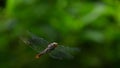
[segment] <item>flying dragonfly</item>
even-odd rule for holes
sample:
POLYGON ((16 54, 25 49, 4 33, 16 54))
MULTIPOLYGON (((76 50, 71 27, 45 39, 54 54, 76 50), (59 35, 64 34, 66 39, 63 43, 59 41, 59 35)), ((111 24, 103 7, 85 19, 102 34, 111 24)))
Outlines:
POLYGON ((45 54, 49 54, 52 58, 57 59, 61 59, 59 60, 66 59, 73 59, 74 58, 72 54, 75 52, 79 52, 79 49, 77 48, 64 46, 62 45, 58 45, 58 43, 54 42, 50 43, 46 40, 33 34, 29 32, 26 33, 28 34, 21 37, 20 38, 23 42, 33 49, 39 53, 36 55, 36 58, 40 58, 41 56, 45 54))

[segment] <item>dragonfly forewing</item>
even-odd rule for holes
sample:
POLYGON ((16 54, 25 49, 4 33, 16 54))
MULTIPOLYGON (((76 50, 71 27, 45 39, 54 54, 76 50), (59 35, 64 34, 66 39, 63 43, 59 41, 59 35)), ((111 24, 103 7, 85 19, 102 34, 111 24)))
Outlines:
POLYGON ((27 45, 36 51, 39 52, 46 48, 49 43, 49 42, 43 39, 44 38, 37 37, 37 36, 32 34, 29 32, 28 31, 27 35, 20 37, 21 40, 27 45))
POLYGON ((80 50, 77 48, 67 47, 60 45, 56 48, 54 49, 56 50, 54 50, 49 54, 52 58, 57 59, 61 59, 59 60, 66 59, 73 59, 74 58, 73 53, 78 52, 80 50))

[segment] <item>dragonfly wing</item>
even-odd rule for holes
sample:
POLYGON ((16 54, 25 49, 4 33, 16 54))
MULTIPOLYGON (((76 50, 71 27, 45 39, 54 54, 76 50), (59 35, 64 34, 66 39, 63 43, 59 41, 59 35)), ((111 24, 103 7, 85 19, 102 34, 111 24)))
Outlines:
POLYGON ((65 47, 61 45, 59 45, 56 49, 55 47, 55 51, 54 49, 51 53, 49 53, 52 58, 57 59, 61 59, 59 60, 66 59, 73 59, 74 58, 72 54, 77 51, 79 51, 79 49, 77 48, 65 47))
POLYGON ((39 52, 45 48, 46 48, 49 43, 48 41, 44 40, 44 39, 32 34, 33 33, 28 32, 27 35, 22 36, 20 39, 26 44, 30 47, 38 52, 39 52))

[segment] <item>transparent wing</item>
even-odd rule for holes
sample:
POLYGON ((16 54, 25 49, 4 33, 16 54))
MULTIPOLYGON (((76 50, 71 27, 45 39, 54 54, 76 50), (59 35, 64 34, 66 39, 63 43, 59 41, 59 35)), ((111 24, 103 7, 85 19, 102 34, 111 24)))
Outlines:
POLYGON ((79 52, 79 49, 77 48, 67 47, 60 45, 56 48, 55 47, 55 51, 54 49, 51 53, 49 53, 52 58, 57 59, 61 59, 59 60, 66 59, 73 59, 74 58, 73 54, 76 52, 79 52))
POLYGON ((49 43, 49 42, 43 39, 44 38, 36 37, 38 36, 31 34, 33 33, 28 32, 27 35, 25 35, 19 38, 23 41, 23 42, 36 51, 39 52, 46 48, 49 43))

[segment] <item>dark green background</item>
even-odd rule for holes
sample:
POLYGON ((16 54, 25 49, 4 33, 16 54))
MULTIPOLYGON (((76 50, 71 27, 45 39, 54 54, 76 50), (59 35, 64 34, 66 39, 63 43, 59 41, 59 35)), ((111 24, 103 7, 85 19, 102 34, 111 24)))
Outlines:
POLYGON ((120 1, 118 0, 0 0, 0 68, 120 68, 120 16, 120 1), (71 60, 59 60, 53 59, 47 55, 42 56, 40 59, 35 59, 36 52, 24 44, 19 38, 19 36, 25 32, 28 30, 33 33, 40 37, 42 37, 51 42, 55 41, 66 46, 77 47, 80 49, 80 53, 75 54, 75 58, 71 60))

